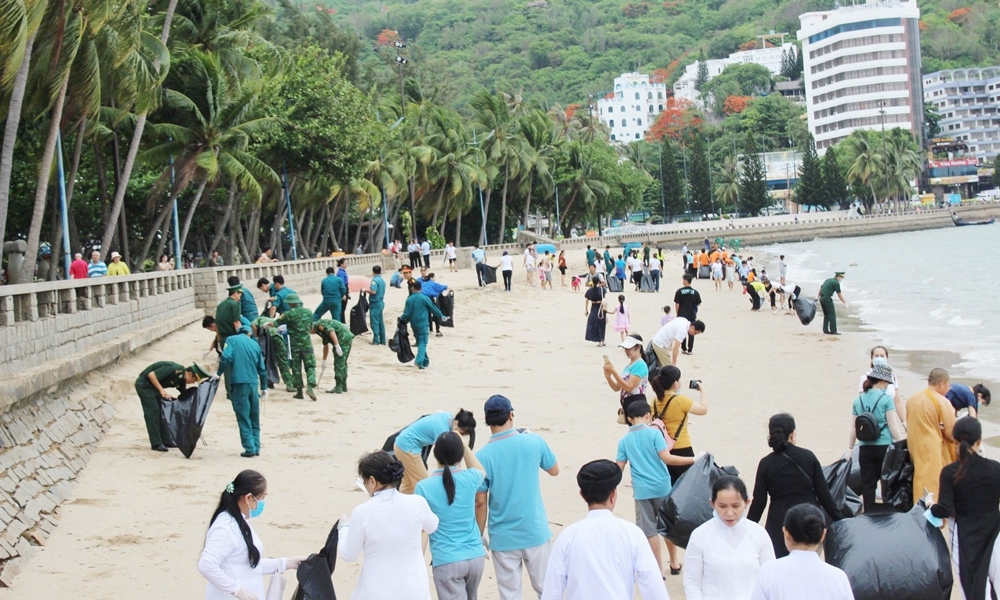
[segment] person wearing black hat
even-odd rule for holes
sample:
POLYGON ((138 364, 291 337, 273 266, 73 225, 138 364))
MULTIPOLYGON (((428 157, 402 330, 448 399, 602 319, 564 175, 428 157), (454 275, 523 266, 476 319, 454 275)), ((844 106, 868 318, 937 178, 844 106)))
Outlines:
POLYGON ((614 461, 601 459, 585 464, 578 473, 577 480, 581 496, 587 504, 589 512, 586 518, 567 527, 559 536, 554 545, 547 569, 542 600, 561 600, 565 597, 575 600, 631 600, 636 584, 644 600, 669 600, 658 565, 643 532, 635 525, 613 515, 617 499, 617 487, 622 479, 622 471, 614 461))
POLYGON ((892 368, 887 364, 875 363, 867 374, 862 386, 862 392, 854 401, 852 407, 852 415, 854 422, 850 432, 849 448, 844 454, 845 459, 852 455, 855 443, 860 444, 858 461, 861 481, 861 493, 864 505, 864 511, 869 514, 877 511, 876 498, 876 489, 880 480, 883 462, 889 446, 894 441, 907 437, 895 409, 894 400, 887 389, 895 380, 892 368))
POLYGON ((824 315, 823 326, 823 333, 831 335, 841 335, 837 332, 836 313, 836 309, 832 298, 835 293, 840 300, 847 308, 847 303, 841 291, 840 283, 844 277, 844 272, 837 271, 833 278, 826 279, 819 290, 818 298, 824 315))
POLYGON ((169 450, 165 444, 166 431, 162 423, 161 414, 160 399, 173 400, 165 388, 174 388, 182 392, 189 385, 197 385, 200 380, 210 376, 196 364, 186 367, 178 363, 167 361, 160 361, 150 365, 141 372, 135 382, 135 389, 142 405, 144 420, 152 450, 163 452, 169 450))
POLYGON ((555 477, 559 472, 559 466, 555 456, 543 438, 526 430, 514 429, 511 400, 501 395, 493 395, 484 405, 485 420, 492 433, 491 440, 476 454, 487 476, 476 497, 476 517, 481 532, 487 529, 500 600, 520 600, 522 596, 522 567, 527 570, 533 589, 541 598, 546 567, 551 549, 552 535, 541 494, 538 468, 555 477))

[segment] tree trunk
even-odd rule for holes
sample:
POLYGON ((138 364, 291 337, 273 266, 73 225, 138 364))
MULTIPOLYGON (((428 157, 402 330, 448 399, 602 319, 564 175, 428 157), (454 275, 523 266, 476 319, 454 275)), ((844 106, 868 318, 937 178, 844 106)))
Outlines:
POLYGON ((329 222, 332 218, 332 211, 330 205, 325 205, 323 211, 323 223, 321 238, 317 250, 322 255, 326 256, 330 232, 329 222))
POLYGON ((502 190, 500 227, 499 232, 498 244, 503 244, 505 236, 506 209, 509 178, 509 165, 505 165, 505 169, 504 182, 502 190))
MULTIPOLYGON (((165 220, 172 212, 172 205, 176 198, 176 195, 169 198, 154 220, 151 229, 146 237, 141 251, 137 256, 137 261, 132 266, 137 270, 141 270, 141 267, 147 256, 157 235, 165 220)), ((175 265, 177 269, 182 268, 180 257, 175 257, 175 265)), ((159 256, 155 259, 158 263, 159 256)))
POLYGON ((120 233, 119 231, 121 251, 123 256, 123 260, 128 265, 130 258, 130 248, 128 234, 128 226, 125 211, 122 211, 119 221, 120 221, 120 233))
POLYGON ((246 250, 248 258, 248 262, 252 263, 255 257, 259 256, 260 224, 261 208, 259 204, 254 207, 248 220, 246 236, 246 250))
POLYGON ((455 234, 455 238, 454 243, 456 247, 461 247, 461 239, 462 221, 463 211, 459 211, 456 218, 455 234))
MULTIPOLYGON (((533 183, 533 172, 529 170, 528 177, 529 178, 524 212, 523 224, 526 231, 528 228, 528 223, 533 183)), ((538 225, 538 219, 536 219, 536 228, 538 225)))
POLYGON ((59 130, 71 71, 67 70, 52 110, 48 135, 41 159, 39 174, 31 223, 28 235, 26 252, 19 279, 19 283, 29 283, 33 281, 40 235, 43 222, 48 189, 59 130))
POLYGON ((26 87, 33 45, 37 34, 37 30, 29 38, 26 43, 24 58, 15 77, 9 100, 9 105, 4 132, 2 147, 0 151, 0 246, 5 239, 6 220, 9 208, 9 196, 14 150, 26 87))
MULTIPOLYGON (((237 214, 236 225, 236 231, 239 247, 241 251, 244 263, 252 263, 252 255, 248 247, 244 233, 242 223, 242 218, 241 220, 237 214)), ((252 222, 252 215, 248 220, 248 222, 252 222)))
POLYGON ((230 222, 230 218, 232 211, 236 195, 236 183, 234 179, 230 185, 228 200, 221 226, 218 231, 207 253, 206 257, 211 256, 226 233, 227 228, 230 222))
POLYGON ((240 218, 242 203, 242 194, 238 194, 235 203, 235 210, 231 211, 229 223, 229 234, 227 237, 228 252, 226 258, 226 264, 231 265, 235 264, 237 255, 236 250, 238 234, 241 231, 240 218))
MULTIPOLYGON (((194 214, 199 204, 205 188, 207 184, 207 177, 199 184, 191 205, 186 215, 180 239, 180 250, 182 255, 183 255, 185 244, 194 214)), ((181 257, 177 257, 178 262, 181 257)))
POLYGON ((485 243, 485 236, 488 219, 489 209, 492 191, 492 188, 487 190, 484 204, 483 213, 481 216, 482 220, 482 227, 479 236, 479 244, 482 245, 485 243))
MULTIPOLYGON (((82 144, 86 127, 86 120, 81 120, 78 132, 76 137, 70 172, 66 186, 66 203, 67 217, 70 212, 70 207, 74 189, 75 179, 78 171, 82 149, 82 144)), ((48 278, 49 281, 54 280, 56 271, 55 264, 62 262, 62 240, 63 236, 62 223, 62 219, 56 219, 56 225, 53 229, 54 232, 53 237, 51 260, 53 264, 49 271, 48 278)), ((71 254, 71 250, 67 249, 71 254)), ((68 280, 68 273, 66 277, 68 280)))
POLYGON ((441 223, 439 227, 439 234, 444 238, 445 224, 446 226, 448 216, 450 212, 453 202, 453 198, 449 198, 445 206, 443 217, 441 223))
MULTIPOLYGON (((122 208, 129 181, 141 142, 148 113, 144 110, 138 115, 122 173, 117 185, 114 199, 109 219, 102 237, 102 251, 109 247, 116 227, 118 218, 122 208)), ((169 0, 159 40, 166 46, 168 40, 172 21, 178 0, 169 0)), ((161 64, 157 58, 152 65, 154 73, 159 73, 161 64)), ((176 257, 177 266, 181 268, 180 257, 176 257)))

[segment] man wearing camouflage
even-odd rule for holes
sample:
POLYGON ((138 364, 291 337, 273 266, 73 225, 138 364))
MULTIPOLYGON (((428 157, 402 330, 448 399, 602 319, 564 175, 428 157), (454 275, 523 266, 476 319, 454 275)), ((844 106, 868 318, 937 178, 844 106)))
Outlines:
POLYGON ((317 398, 313 388, 316 386, 316 370, 315 356, 311 343, 310 335, 313 321, 312 312, 302 306, 302 302, 297 294, 293 292, 284 298, 284 302, 289 308, 275 320, 272 326, 287 325, 292 357, 290 363, 291 373, 290 386, 296 390, 295 399, 303 399, 302 368, 306 371, 307 386, 306 392, 314 402, 317 398))
POLYGON ((288 358, 288 350, 283 337, 279 331, 274 327, 269 326, 275 320, 262 314, 252 322, 253 335, 258 338, 263 334, 268 335, 271 342, 274 346, 279 372, 282 380, 286 386, 286 391, 293 392, 297 390, 291 386, 291 376, 288 358))
POLYGON ((328 392, 337 394, 348 391, 346 383, 348 372, 347 363, 354 337, 348 326, 338 321, 322 319, 313 324, 313 332, 319 336, 323 344, 323 362, 325 366, 329 352, 329 346, 333 345, 335 354, 334 361, 335 387, 328 392))

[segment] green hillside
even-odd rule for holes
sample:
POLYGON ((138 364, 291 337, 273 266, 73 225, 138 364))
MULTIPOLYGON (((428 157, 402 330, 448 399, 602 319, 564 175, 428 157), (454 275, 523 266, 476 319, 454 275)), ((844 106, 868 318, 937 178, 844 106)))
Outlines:
MULTIPOLYGON (((340 24, 350 24, 373 52, 361 51, 362 71, 367 80, 384 85, 392 81, 395 53, 389 48, 377 48, 376 38, 383 29, 397 30, 408 45, 407 75, 420 79, 424 90, 436 89, 440 100, 464 106, 477 88, 501 86, 525 90, 525 96, 546 103, 586 102, 587 95, 611 88, 613 78, 622 72, 636 70, 647 72, 693 63, 701 49, 711 58, 724 56, 769 31, 789 33, 794 41, 799 13, 832 8, 833 0, 669 0, 652 2, 612 0, 324 0, 340 24)), ((994 2, 964 0, 930 0, 922 3, 922 42, 925 72, 948 68, 1000 64, 1000 10, 994 2)))

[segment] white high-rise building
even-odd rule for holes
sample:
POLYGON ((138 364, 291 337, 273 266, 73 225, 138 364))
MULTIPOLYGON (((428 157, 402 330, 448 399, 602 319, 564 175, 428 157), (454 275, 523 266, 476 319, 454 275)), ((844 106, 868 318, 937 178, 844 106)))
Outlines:
POLYGON ((959 69, 934 72, 923 77, 924 100, 936 107, 941 117, 939 124, 942 137, 949 137, 967 144, 969 153, 980 164, 991 162, 1000 152, 1000 81, 1000 66, 959 69))
MULTIPOLYGON (((781 71, 783 54, 787 52, 796 52, 795 44, 782 42, 780 45, 732 53, 727 58, 705 60, 709 80, 721 74, 727 66, 734 64, 754 63, 766 67, 774 75, 778 75, 781 71)), ((687 65, 683 74, 673 85, 674 96, 694 102, 701 95, 695 88, 699 61, 687 65)))
POLYGON ((919 9, 915 0, 885 0, 800 15, 801 28, 796 35, 802 44, 808 125, 820 154, 856 130, 902 128, 911 131, 918 140, 922 139, 923 105, 919 33, 919 9))
POLYGON ((614 79, 614 90, 598 101, 598 119, 610 128, 610 138, 613 142, 626 143, 642 139, 666 105, 666 85, 662 83, 650 83, 649 75, 638 73, 626 73, 614 79))

